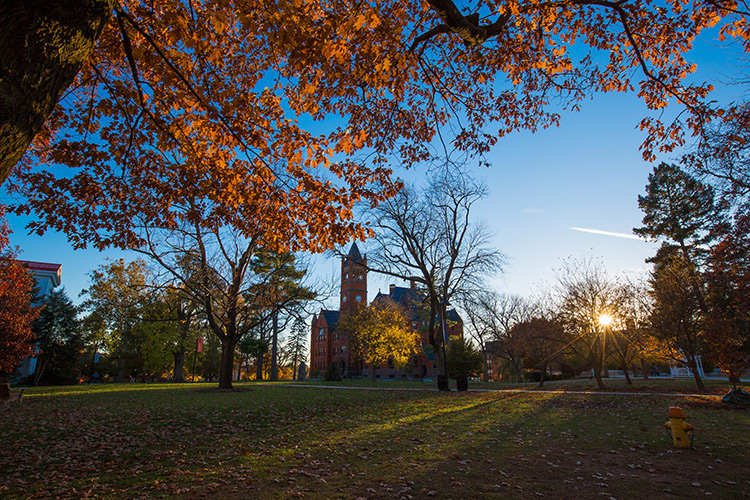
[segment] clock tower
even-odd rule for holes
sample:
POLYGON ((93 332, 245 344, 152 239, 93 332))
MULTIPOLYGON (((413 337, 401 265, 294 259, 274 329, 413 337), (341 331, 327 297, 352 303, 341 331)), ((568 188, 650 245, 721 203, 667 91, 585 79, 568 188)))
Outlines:
POLYGON ((353 243, 347 256, 342 258, 341 273, 341 285, 340 306, 341 316, 346 316, 358 309, 367 305, 367 278, 366 257, 363 258, 355 242, 353 243))

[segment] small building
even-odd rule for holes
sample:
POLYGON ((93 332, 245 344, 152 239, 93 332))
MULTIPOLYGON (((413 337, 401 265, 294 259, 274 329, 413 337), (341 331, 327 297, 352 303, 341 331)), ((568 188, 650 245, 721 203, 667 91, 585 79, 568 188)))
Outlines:
MULTIPOLYGON (((62 266, 59 264, 29 261, 19 261, 30 270, 35 281, 34 288, 35 295, 34 302, 38 304, 42 302, 45 296, 49 294, 53 289, 61 284, 61 270, 62 266)), ((37 357, 33 356, 29 356, 22 361, 16 371, 18 376, 25 377, 32 375, 36 368, 37 357)), ((37 347, 36 352, 39 352, 37 347)))

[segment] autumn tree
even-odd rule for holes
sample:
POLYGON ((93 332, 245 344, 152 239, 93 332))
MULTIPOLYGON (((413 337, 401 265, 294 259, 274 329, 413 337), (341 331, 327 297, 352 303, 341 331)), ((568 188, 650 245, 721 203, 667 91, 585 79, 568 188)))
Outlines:
POLYGON ((704 391, 705 387, 697 367, 697 358, 700 354, 706 332, 702 315, 702 296, 698 295, 694 286, 694 278, 696 271, 694 264, 677 254, 658 263, 652 273, 651 282, 651 291, 654 302, 650 325, 650 334, 657 341, 660 353, 674 362, 686 365, 692 374, 699 390, 704 391))
POLYGON ((391 362, 397 367, 405 367, 416 350, 419 341, 417 333, 412 331, 402 307, 387 299, 382 299, 366 307, 359 308, 355 313, 339 320, 337 328, 347 332, 351 342, 351 352, 356 356, 361 357, 362 361, 372 366, 372 380, 376 381, 376 370, 382 363, 391 362))
MULTIPOLYGON (((516 325, 529 319, 535 311, 536 306, 530 302, 519 296, 498 294, 487 290, 482 290, 462 296, 462 310, 467 318, 466 325, 466 331, 477 344, 485 357, 492 356, 508 361, 519 384, 524 380, 522 371, 525 359, 523 343, 517 335, 516 325)), ((487 368, 485 364, 485 381, 488 381, 487 368)))
POLYGON ((0 372, 11 373, 23 358, 32 354, 32 348, 35 337, 30 326, 39 313, 38 309, 32 305, 34 281, 32 275, 24 265, 16 259, 16 253, 9 245, 8 236, 10 232, 5 216, 5 208, 0 205, 0 372))
POLYGON ((95 315, 101 322, 104 329, 101 346, 97 346, 117 359, 118 367, 118 381, 123 381, 127 365, 139 362, 135 358, 138 348, 137 340, 133 334, 133 327, 139 320, 138 309, 150 283, 145 261, 137 260, 126 263, 123 258, 103 265, 89 273, 89 286, 80 293, 86 297, 81 306, 83 310, 95 315))
POLYGON ((33 385, 38 385, 48 371, 48 378, 57 383, 73 383, 77 381, 79 373, 78 368, 80 353, 83 347, 83 341, 76 307, 63 289, 53 289, 43 299, 39 316, 32 325, 39 349, 36 366, 33 376, 33 385))
MULTIPOLYGON (((722 197, 741 210, 746 211, 748 196, 750 192, 750 159, 748 155, 750 146, 750 103, 746 100, 742 100, 729 107, 720 121, 705 129, 696 145, 683 156, 683 163, 693 172, 708 179, 719 188, 722 197)), ((740 84, 747 85, 746 80, 740 84)))
MULTIPOLYGON (((261 263, 260 256, 262 252, 254 240, 245 238, 230 228, 205 229, 202 224, 183 222, 180 227, 168 229, 144 225, 140 229, 146 237, 147 245, 138 251, 149 258, 162 272, 156 279, 178 284, 181 292, 193 305, 211 333, 220 343, 222 356, 218 375, 220 388, 227 389, 232 388, 232 374, 237 343, 261 320, 261 310, 264 305, 255 292, 260 279, 255 267, 261 263)), ((201 210, 195 202, 192 210, 201 210)), ((202 217, 207 217, 205 210, 202 217)))
POLYGON ((708 334, 705 342, 713 361, 727 373, 730 381, 737 387, 741 374, 750 368, 750 239, 750 215, 740 212, 736 217, 733 230, 722 239, 712 250, 706 275, 707 291, 707 300, 709 307, 709 313, 706 319, 708 334))
POLYGON ((613 354, 612 344, 607 342, 612 332, 608 319, 622 317, 622 310, 627 297, 627 290, 619 280, 609 277, 601 265, 590 259, 567 261, 557 276, 559 303, 558 308, 559 320, 564 326, 571 338, 568 348, 572 353, 586 362, 593 371, 599 390, 606 388, 602 378, 606 360, 613 354))
MULTIPOLYGON (((382 274, 414 282, 424 291, 429 312, 428 321, 429 343, 439 353, 444 347, 442 328, 448 303, 458 295, 482 288, 484 278, 500 270, 503 257, 499 251, 488 246, 490 235, 483 225, 472 218, 471 208, 487 195, 486 187, 460 168, 447 166, 433 172, 426 187, 420 190, 415 187, 407 187, 393 198, 383 203, 371 212, 374 236, 371 240, 371 251, 368 257, 368 269, 382 274)), ((447 375, 442 356, 436 356, 439 374, 447 375)))
POLYGON ((570 335, 565 329, 563 324, 554 318, 548 318, 541 316, 535 316, 527 320, 516 324, 513 328, 513 333, 515 337, 515 342, 519 344, 519 348, 523 353, 527 364, 539 372, 540 377, 538 386, 543 387, 548 369, 552 363, 559 359, 565 347, 569 345, 570 335))
MULTIPOLYGON (((488 3, 465 9, 450 0, 431 0, 422 4, 404 1, 361 4, 329 0, 279 5, 271 11, 238 1, 191 2, 162 0, 147 3, 65 0, 58 2, 33 2, 1 13, 4 84, 0 88, 3 121, 2 136, 12 138, 1 151, 0 182, 35 135, 59 98, 68 109, 93 110, 90 123, 83 113, 62 124, 90 131, 102 113, 128 115, 127 131, 162 127, 177 137, 201 127, 231 139, 230 151, 239 148, 264 156, 270 151, 285 152, 267 133, 277 121, 290 137, 309 138, 311 146, 333 146, 328 154, 368 148, 380 156, 391 150, 413 160, 427 155, 430 142, 440 134, 464 150, 481 153, 502 136, 515 130, 534 130, 559 123, 559 108, 577 110, 580 102, 597 92, 637 91, 648 109, 659 112, 672 99, 688 110, 682 122, 665 123, 648 116, 640 125, 650 132, 643 147, 647 156, 656 148, 669 149, 685 140, 682 127, 695 132, 720 113, 702 103, 711 86, 688 82, 696 67, 684 57, 704 29, 720 24, 720 36, 746 40, 745 12, 723 2, 655 5, 644 0, 617 3, 598 1, 488 3), (318 121, 330 116, 344 117, 342 127, 319 139, 292 120, 306 113, 318 121), (186 116, 182 111, 197 110, 195 124, 176 133, 159 102, 173 109, 177 118, 186 116), (451 120, 459 124, 451 135, 451 120)), ((42 135, 58 131, 61 124, 53 115, 42 135)))

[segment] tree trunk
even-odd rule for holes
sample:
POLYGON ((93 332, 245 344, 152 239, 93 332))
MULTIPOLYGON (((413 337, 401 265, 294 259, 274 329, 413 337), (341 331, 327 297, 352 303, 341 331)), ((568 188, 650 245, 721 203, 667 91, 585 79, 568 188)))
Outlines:
POLYGON ((0 7, 0 76, 0 157, 0 184, 6 179, 13 167, 17 164, 61 97, 92 52, 113 11, 115 0, 28 0, 23 2, 1 2, 0 7))
POLYGON ((538 386, 540 388, 542 388, 544 384, 546 371, 547 371, 547 363, 545 362, 542 367, 540 371, 540 380, 538 386))
POLYGON ((517 382, 519 384, 523 383, 523 374, 520 366, 520 362, 512 361, 511 362, 516 376, 517 382))
POLYGON ((263 379, 264 357, 264 354, 260 354, 257 358, 256 365, 256 380, 258 381, 262 381, 263 379))
POLYGON ((373 382, 376 382, 376 366, 374 362, 372 364, 372 378, 373 382))
POLYGON ((697 364, 694 356, 688 356, 688 367, 692 373, 694 377, 698 390, 702 392, 705 391, 705 386, 703 381, 701 378, 697 368, 697 364))
POLYGON ((179 351, 173 352, 174 360, 173 378, 173 382, 177 382, 179 383, 184 382, 184 366, 186 354, 184 346, 179 351))
POLYGON ((222 342, 222 355, 219 379, 219 389, 232 389, 232 377, 235 343, 231 337, 228 334, 222 342))
POLYGON ((594 375, 597 382, 597 386, 599 390, 605 390, 606 388, 602 378, 602 367, 597 365, 596 364, 593 368, 594 371, 594 375))
POLYGON ((641 363, 642 375, 644 380, 648 380, 648 371, 647 362, 646 364, 645 358, 641 358, 641 363))
POLYGON ((483 379, 484 383, 489 382, 489 375, 488 358, 486 350, 483 345, 482 350, 481 350, 484 362, 483 365, 483 379))
POLYGON ((631 387, 632 383, 632 382, 628 372, 628 368, 626 363, 624 361, 622 364, 622 368, 624 375, 626 379, 626 384, 631 387))
POLYGON ((274 311, 272 315, 272 344, 271 355, 270 378, 271 381, 278 381, 278 368, 277 364, 278 360, 278 311, 274 311))

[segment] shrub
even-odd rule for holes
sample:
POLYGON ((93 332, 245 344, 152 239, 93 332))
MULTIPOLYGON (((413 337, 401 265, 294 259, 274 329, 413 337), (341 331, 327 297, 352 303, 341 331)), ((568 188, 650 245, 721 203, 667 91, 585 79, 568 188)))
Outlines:
POLYGON ((328 367, 323 378, 327 381, 341 381, 342 377, 339 368, 338 362, 334 361, 328 367))

